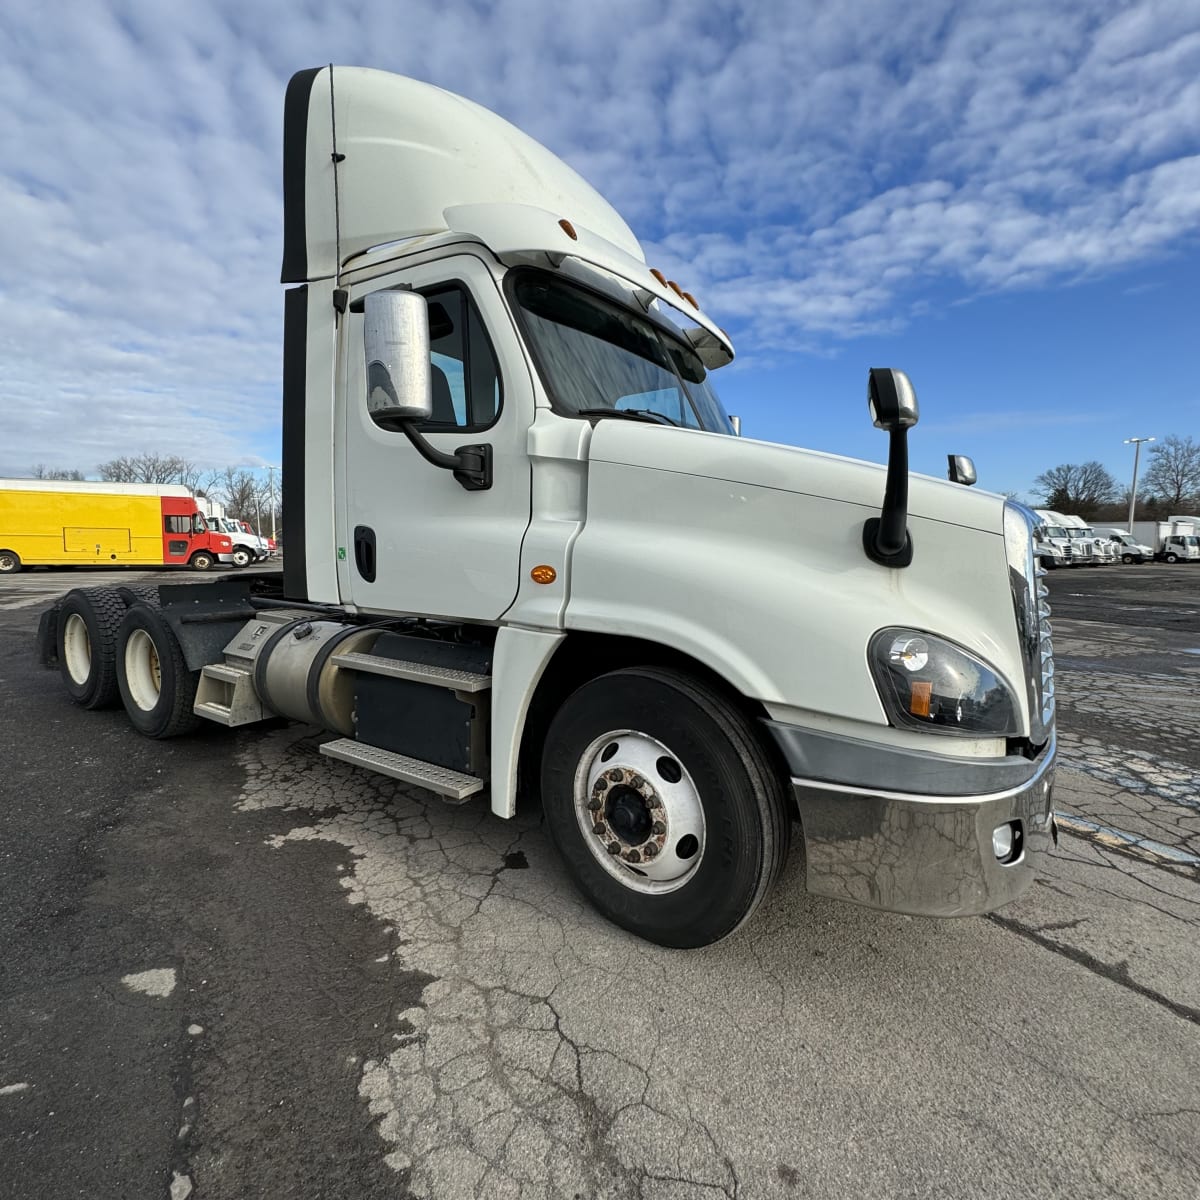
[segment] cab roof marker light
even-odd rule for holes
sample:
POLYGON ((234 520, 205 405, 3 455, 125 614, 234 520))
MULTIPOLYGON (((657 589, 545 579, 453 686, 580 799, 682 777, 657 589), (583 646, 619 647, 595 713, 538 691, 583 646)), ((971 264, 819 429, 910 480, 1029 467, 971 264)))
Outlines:
POLYGON ((656 268, 650 268, 650 273, 661 285, 665 287, 669 286, 668 281, 664 274, 656 268))

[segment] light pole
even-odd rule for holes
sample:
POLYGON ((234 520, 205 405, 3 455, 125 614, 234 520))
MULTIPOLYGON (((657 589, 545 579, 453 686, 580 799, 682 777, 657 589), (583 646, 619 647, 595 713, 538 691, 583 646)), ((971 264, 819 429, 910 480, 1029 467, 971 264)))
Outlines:
POLYGON ((1128 532, 1132 535, 1133 529, 1137 487, 1138 467, 1140 452, 1140 444, 1157 440, 1153 437, 1125 439, 1123 444, 1135 444, 1135 456, 1128 517, 1128 532))
POLYGON ((276 509, 275 498, 274 475, 274 471, 281 471, 280 467, 268 464, 267 468, 269 475, 269 487, 271 502, 272 536, 272 542, 276 541, 277 537, 276 532, 276 509))

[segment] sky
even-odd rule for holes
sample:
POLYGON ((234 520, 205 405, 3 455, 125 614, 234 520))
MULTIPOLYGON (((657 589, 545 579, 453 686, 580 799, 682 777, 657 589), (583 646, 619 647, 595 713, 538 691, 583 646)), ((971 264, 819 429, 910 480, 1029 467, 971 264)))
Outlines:
POLYGON ((94 474, 100 461, 143 451, 180 455, 206 467, 278 463, 282 293, 281 123, 284 88, 293 71, 330 62, 395 70, 458 92, 502 114, 571 164, 620 210, 655 264, 682 283, 732 335, 739 357, 712 380, 747 435, 884 462, 887 437, 871 427, 864 397, 869 366, 899 366, 912 376, 923 414, 909 441, 913 469, 944 475, 946 453, 972 454, 982 487, 1034 499, 1033 478, 1056 464, 1099 459, 1127 486, 1135 436, 1200 435, 1200 2, 1085 0, 744 1, 374 0, 321 5, 290 0, 62 0, 52 5, 3 5, 0 25, 0 476, 26 476, 37 464, 94 474))

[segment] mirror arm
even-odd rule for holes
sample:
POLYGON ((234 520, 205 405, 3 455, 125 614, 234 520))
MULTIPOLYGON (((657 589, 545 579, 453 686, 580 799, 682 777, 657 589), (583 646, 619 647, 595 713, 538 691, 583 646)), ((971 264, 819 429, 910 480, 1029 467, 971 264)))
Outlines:
POLYGON ((907 531, 908 464, 907 443, 907 427, 891 429, 889 436, 889 455, 884 499, 880 517, 870 519, 864 524, 863 535, 864 551, 871 560, 881 565, 893 567, 906 567, 911 563, 913 554, 911 538, 907 531))
POLYGON ((490 489, 493 481, 492 462, 492 448, 490 444, 480 444, 457 447, 453 454, 441 451, 432 445, 416 427, 416 421, 405 420, 397 423, 416 450, 426 461, 437 467, 453 471, 455 479, 467 490, 473 491, 490 489))

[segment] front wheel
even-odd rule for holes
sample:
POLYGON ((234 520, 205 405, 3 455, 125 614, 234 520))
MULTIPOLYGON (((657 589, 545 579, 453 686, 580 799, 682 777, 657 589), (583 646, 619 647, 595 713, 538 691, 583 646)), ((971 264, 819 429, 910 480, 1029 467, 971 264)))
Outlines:
POLYGON ((235 566, 239 568, 243 568, 250 564, 251 558, 250 552, 243 547, 239 546, 234 549, 232 553, 232 561, 235 566))
POLYGON ((783 866, 791 828, 785 791, 745 714, 717 691, 694 677, 654 666, 618 670, 585 683, 566 700, 547 732, 541 768, 542 796, 549 831, 582 893, 607 919, 648 940, 669 947, 699 947, 730 935, 754 912, 783 866))
POLYGON ((1178 562, 1178 558, 1177 554, 1173 553, 1169 553, 1165 555, 1165 561, 1169 564, 1173 564, 1178 562))
POLYGON ((1131 554, 1123 554, 1121 558, 1122 563, 1128 565, 1135 562, 1135 557, 1131 554))
POLYGON ((200 571, 206 571, 211 569, 215 564, 217 560, 212 553, 205 551, 198 551, 192 555, 189 561, 189 565, 195 570, 200 571))
POLYGON ((22 566, 20 557, 13 551, 0 549, 0 574, 14 574, 20 571, 22 566))
POLYGON ((177 639, 160 612, 140 602, 130 608, 121 623, 117 636, 117 678, 121 699, 131 722, 137 730, 146 736, 158 739, 176 736, 197 729, 202 721, 192 712, 200 673, 189 670, 177 639))

